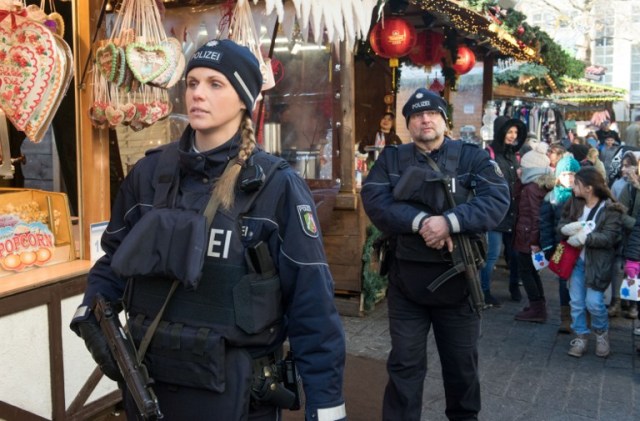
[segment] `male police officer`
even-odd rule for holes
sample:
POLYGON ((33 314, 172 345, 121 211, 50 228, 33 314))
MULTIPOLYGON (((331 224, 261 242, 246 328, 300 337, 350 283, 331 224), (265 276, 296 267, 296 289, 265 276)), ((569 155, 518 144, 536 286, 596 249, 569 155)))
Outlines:
POLYGON ((382 231, 391 236, 390 249, 388 304, 392 349, 387 362, 389 378, 384 397, 383 419, 399 421, 420 420, 424 380, 426 373, 426 345, 427 335, 432 325, 441 360, 446 399, 446 416, 452 420, 475 420, 480 409, 480 393, 477 366, 478 355, 479 317, 473 310, 468 299, 469 293, 464 274, 455 273, 434 291, 428 289, 443 273, 452 273, 453 234, 478 234, 494 228, 508 210, 509 191, 500 171, 486 152, 475 145, 452 140, 444 135, 447 128, 446 102, 439 96, 421 87, 408 99, 403 111, 413 143, 386 147, 373 167, 361 191, 364 207, 372 222, 382 231), (453 209, 449 207, 444 193, 443 172, 453 177, 451 189, 457 203, 453 209), (402 178, 417 168, 423 170, 420 180, 402 178))

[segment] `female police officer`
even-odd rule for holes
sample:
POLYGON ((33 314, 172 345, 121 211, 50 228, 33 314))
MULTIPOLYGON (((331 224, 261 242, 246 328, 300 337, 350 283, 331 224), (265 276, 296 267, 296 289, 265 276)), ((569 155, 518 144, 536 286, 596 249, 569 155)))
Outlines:
MULTIPOLYGON (((187 63, 185 102, 190 123, 179 141, 148 152, 130 172, 120 189, 102 244, 106 254, 91 269, 84 298, 70 327, 81 335, 104 373, 115 380, 122 380, 91 308, 98 293, 113 304, 123 299, 130 331, 138 348, 160 312, 161 316, 144 357, 165 420, 279 420, 280 407, 269 397, 264 382, 270 381, 268 369, 281 355, 283 342, 287 336, 306 392, 306 419, 335 420, 346 418, 342 390, 345 345, 343 329, 333 301, 332 280, 323 250, 313 199, 304 181, 282 161, 256 148, 251 113, 263 82, 257 60, 248 49, 228 40, 212 40, 200 48, 187 63), (217 211, 201 240, 198 233, 198 218, 207 206, 217 211)), ((125 387, 125 403, 128 415, 133 419, 132 399, 125 387)))

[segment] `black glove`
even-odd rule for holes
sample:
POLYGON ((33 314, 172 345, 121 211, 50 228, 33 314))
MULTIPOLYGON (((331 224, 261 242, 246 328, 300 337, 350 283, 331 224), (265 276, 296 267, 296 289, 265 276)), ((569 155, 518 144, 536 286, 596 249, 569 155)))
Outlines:
POLYGON ((81 336, 84 340, 87 348, 90 352, 94 360, 98 365, 104 374, 113 381, 120 382, 124 381, 116 362, 112 355, 106 339, 101 329, 96 320, 92 316, 90 319, 83 321, 77 323, 77 328, 81 336))

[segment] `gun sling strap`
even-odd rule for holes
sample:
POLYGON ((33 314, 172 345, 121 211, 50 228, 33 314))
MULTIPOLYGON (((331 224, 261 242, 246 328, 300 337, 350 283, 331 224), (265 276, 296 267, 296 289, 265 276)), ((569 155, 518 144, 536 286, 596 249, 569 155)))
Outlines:
MULTIPOLYGON (((464 262, 461 261, 456 264, 440 275, 426 287, 432 292, 436 290, 451 277, 463 272, 465 269, 464 262)), ((446 157, 445 168, 450 170, 454 167, 457 171, 458 162, 461 154, 462 145, 462 141, 455 142, 451 141, 446 144, 448 145, 446 157)), ((450 172, 447 171, 446 177, 443 181, 447 181, 447 184, 443 184, 443 188, 449 188, 455 191, 455 176, 451 177, 450 172)), ((443 172, 429 155, 425 154, 425 157, 428 164, 435 172, 443 172)))

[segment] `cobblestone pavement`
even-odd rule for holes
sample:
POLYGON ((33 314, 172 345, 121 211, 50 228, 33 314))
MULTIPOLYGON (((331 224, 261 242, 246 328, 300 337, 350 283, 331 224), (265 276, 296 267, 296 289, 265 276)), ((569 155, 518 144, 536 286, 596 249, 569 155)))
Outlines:
MULTIPOLYGON (((590 420, 623 421, 640 420, 640 357, 636 354, 634 341, 640 344, 640 337, 633 337, 633 324, 639 322, 621 318, 610 319, 611 355, 605 360, 594 355, 595 338, 589 340, 589 352, 580 359, 566 355, 572 335, 556 334, 559 323, 559 303, 556 277, 546 269, 542 273, 549 310, 549 320, 544 324, 517 322, 513 317, 526 303, 526 293, 521 304, 509 300, 507 273, 503 267, 497 265, 491 292, 502 302, 502 307, 485 310, 483 314, 479 358, 482 395, 482 411, 478 419, 485 421, 510 421, 514 420, 541 421, 583 421, 590 420)), ((390 349, 386 303, 385 299, 364 317, 342 317, 347 337, 347 352, 353 355, 385 360, 390 349)), ((422 420, 446 420, 444 413, 444 393, 440 371, 440 364, 432 333, 427 344, 428 370, 424 393, 422 420)))

